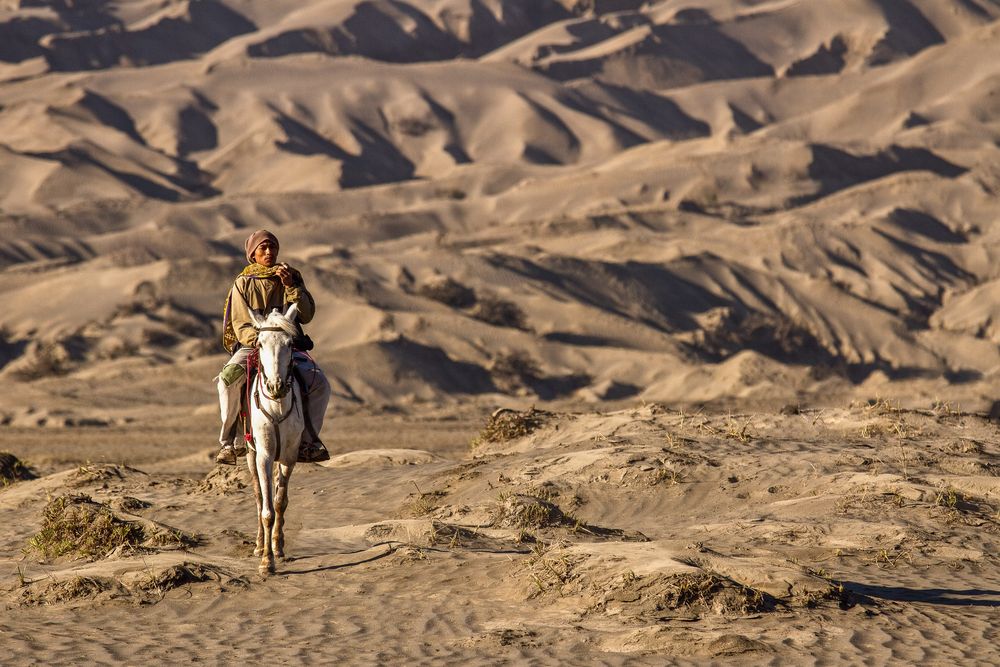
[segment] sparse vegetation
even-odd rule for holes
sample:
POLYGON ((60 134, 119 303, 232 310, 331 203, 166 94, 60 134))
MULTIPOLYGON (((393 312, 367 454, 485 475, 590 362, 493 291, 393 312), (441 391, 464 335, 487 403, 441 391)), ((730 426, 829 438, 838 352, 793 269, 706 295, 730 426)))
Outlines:
POLYGON ((910 565, 912 564, 912 558, 910 552, 902 549, 900 544, 890 549, 878 549, 871 557, 864 559, 865 562, 876 565, 880 569, 894 569, 904 563, 910 565))
POLYGON ((934 504, 938 506, 954 509, 958 506, 959 502, 962 498, 961 494, 952 488, 946 488, 936 494, 934 504))
POLYGON ((483 295, 479 299, 471 314, 475 318, 490 324, 498 326, 524 330, 528 330, 526 313, 516 304, 493 295, 483 295))
POLYGON ((144 576, 137 579, 132 586, 132 592, 142 597, 151 596, 157 600, 162 599, 167 591, 191 583, 196 583, 218 578, 219 574, 215 568, 195 563, 184 563, 168 567, 159 571, 149 570, 144 576))
POLYGON ((683 480, 684 474, 680 471, 666 467, 662 467, 657 469, 652 478, 651 485, 655 485, 661 483, 671 485, 671 486, 680 484, 683 480))
POLYGON ((112 464, 93 464, 89 462, 78 467, 71 476, 69 483, 73 486, 79 487, 100 482, 106 482, 112 479, 123 479, 123 475, 120 467, 112 464))
POLYGON ((668 577, 664 583, 661 603, 665 609, 676 609, 684 607, 699 607, 712 610, 721 615, 754 613, 765 609, 765 595, 760 591, 740 584, 711 572, 700 572, 689 574, 681 574, 668 577))
POLYGON ((43 511, 42 529, 29 541, 28 550, 36 552, 45 560, 65 555, 94 559, 102 558, 117 550, 135 551, 146 538, 143 529, 139 524, 118 519, 107 505, 95 502, 87 495, 62 495, 51 500, 43 511))
POLYGON ((520 390, 528 389, 541 378, 542 372, 536 361, 523 351, 515 351, 508 354, 502 353, 494 357, 489 370, 492 378, 498 389, 506 393, 515 393, 520 390))
POLYGON ((148 567, 142 572, 134 572, 112 578, 106 577, 79 576, 53 581, 46 579, 37 580, 24 588, 19 595, 19 603, 26 605, 36 605, 53 604, 100 597, 125 600, 137 603, 155 603, 162 599, 169 590, 193 583, 215 581, 242 588, 249 582, 243 577, 234 577, 213 566, 197 563, 184 562, 158 569, 148 567))
POLYGON ((28 588, 20 594, 20 603, 27 605, 35 605, 50 604, 75 600, 94 598, 107 591, 111 591, 119 587, 118 583, 111 579, 100 577, 78 576, 73 578, 52 582, 38 589, 28 588))
POLYGON ((503 408, 497 410, 492 414, 484 428, 471 444, 474 448, 485 443, 500 443, 505 442, 528 435, 544 425, 551 413, 533 408, 526 411, 519 411, 503 408))
POLYGON ((36 341, 30 344, 24 357, 11 371, 12 378, 25 382, 39 379, 68 374, 72 368, 71 354, 67 346, 59 342, 48 341, 48 342, 36 341))
POLYGON ((750 430, 752 417, 748 417, 745 421, 740 422, 730 418, 727 423, 725 433, 726 437, 744 443, 752 441, 754 437, 750 430))
POLYGON ((17 458, 14 454, 6 452, 0 452, 0 487, 5 486, 13 482, 33 479, 37 477, 26 464, 17 458))
POLYGON ((198 536, 173 528, 164 527, 157 530, 143 542, 143 546, 156 547, 181 548, 186 548, 198 546, 201 541, 198 536))
POLYGON ((425 297, 439 302, 453 308, 469 308, 476 304, 477 298, 474 290, 459 283, 450 277, 442 277, 424 283, 417 289, 417 293, 425 297))
POLYGON ((539 528, 566 523, 567 519, 559 508, 550 502, 537 497, 517 494, 508 494, 502 493, 495 504, 490 509, 491 528, 513 528, 522 530, 532 528, 539 528))
POLYGON ((402 512, 403 516, 419 517, 427 515, 437 508, 439 500, 447 495, 447 492, 443 490, 435 490, 424 493, 420 490, 416 483, 411 481, 416 492, 409 495, 403 505, 402 512))

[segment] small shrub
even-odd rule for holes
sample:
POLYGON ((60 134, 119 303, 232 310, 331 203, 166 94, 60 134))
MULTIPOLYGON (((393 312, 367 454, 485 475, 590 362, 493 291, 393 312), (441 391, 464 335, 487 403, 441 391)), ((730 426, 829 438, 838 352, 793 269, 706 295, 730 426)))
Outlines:
POLYGON ((6 452, 0 452, 0 486, 5 486, 12 482, 33 479, 37 477, 28 467, 13 454, 6 452))
POLYGON ((106 578, 78 576, 72 578, 53 582, 38 588, 31 588, 23 591, 20 597, 20 603, 27 605, 44 605, 83 599, 92 599, 108 591, 112 591, 118 587, 118 583, 106 578))
POLYGON ((11 371, 11 375, 17 380, 24 381, 30 381, 42 378, 64 375, 70 372, 72 368, 72 362, 70 354, 65 346, 57 342, 37 342, 30 345, 23 361, 17 364, 16 368, 11 371))
MULTIPOLYGON (((685 609, 709 611, 722 615, 743 615, 767 610, 773 606, 773 601, 760 591, 714 573, 704 572, 679 574, 666 577, 658 583, 652 585, 650 593, 655 592, 655 609, 660 610, 672 610, 685 609)), ((635 587, 640 588, 646 583, 639 577, 632 582, 626 582, 626 590, 635 587)))
POLYGON ((526 314, 517 304, 492 295, 481 296, 471 314, 475 318, 493 325, 523 330, 528 330, 526 314))
POLYGON ((484 428, 473 442, 473 447, 485 443, 501 443, 530 434, 542 426, 551 413, 533 408, 521 412, 505 408, 499 409, 493 413, 484 428))
POLYGON ((140 525, 117 518, 108 506, 94 502, 88 495, 61 495, 51 500, 43 511, 42 529, 29 541, 28 550, 33 550, 46 559, 70 554, 91 559, 98 559, 106 556, 117 549, 136 550, 146 537, 140 525))
POLYGON ((517 529, 540 528, 552 525, 560 525, 566 522, 566 518, 558 507, 547 501, 536 497, 516 494, 502 497, 490 509, 491 528, 513 528, 517 529))
POLYGON ((542 371, 536 361, 523 351, 516 351, 508 354, 500 353, 493 359, 489 370, 492 378, 498 389, 506 393, 515 393, 522 389, 528 389, 541 379, 542 371))
POLYGON ((201 542, 200 538, 196 535, 184 532, 177 529, 163 527, 152 534, 153 535, 143 542, 143 546, 156 547, 181 548, 197 547, 201 542))
POLYGON ((415 483, 411 481, 417 492, 409 494, 401 509, 404 516, 420 517, 429 514, 437 508, 439 501, 447 495, 447 491, 443 490, 434 490, 427 492, 421 492, 415 483))
POLYGON ((444 304, 453 308, 467 308, 476 304, 477 298, 474 290, 461 284, 449 277, 435 279, 420 286, 417 290, 418 294, 444 304))

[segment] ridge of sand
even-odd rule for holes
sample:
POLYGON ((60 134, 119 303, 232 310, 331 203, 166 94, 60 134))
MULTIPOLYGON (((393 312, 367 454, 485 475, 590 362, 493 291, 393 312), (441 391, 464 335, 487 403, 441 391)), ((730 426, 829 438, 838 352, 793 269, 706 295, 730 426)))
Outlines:
MULTIPOLYGON (((186 626, 210 607, 215 621, 197 624, 200 649, 221 660, 253 653, 224 639, 253 618, 273 616, 313 656, 357 655, 375 651, 416 657, 431 643, 440 660, 509 660, 641 662, 700 660, 726 654, 782 660, 909 660, 918 652, 964 659, 988 649, 985 631, 995 604, 996 454, 992 426, 982 418, 944 409, 910 411, 885 403, 788 414, 692 414, 652 405, 609 413, 545 413, 542 430, 462 451, 452 444, 434 451, 391 450, 397 465, 357 465, 385 459, 385 450, 353 451, 327 466, 298 466, 292 479, 285 559, 271 578, 260 580, 252 552, 253 502, 246 471, 187 460, 193 477, 172 479, 168 460, 149 473, 122 465, 90 464, 0 489, 0 503, 18 528, 2 542, 0 594, 12 615, 2 622, 14 662, 43 654, 54 664, 97 657, 128 624, 134 644, 145 646, 162 633, 158 619, 174 628, 170 646, 186 646, 193 638, 186 626), (153 532, 185 527, 185 544, 150 542, 138 554, 119 551, 90 560, 62 557, 47 562, 25 545, 39 527, 47 499, 78 493, 153 532), (61 628, 72 628, 81 610, 109 632, 82 645, 52 637, 51 615, 67 614, 61 628), (394 629, 375 620, 385 605, 406 605, 394 629), (323 641, 333 623, 339 641, 323 641)), ((429 436, 433 421, 409 417, 401 426, 429 436)), ((384 417, 370 416, 357 423, 360 431, 384 427, 384 417)))
POLYGON ((1000 188, 1000 6, 992 0, 683 0, 348 2, 336 0, 0 3, 0 349, 0 445, 43 476, 0 489, 0 504, 13 518, 0 545, 2 596, 18 619, 0 621, 0 633, 23 662, 176 662, 175 646, 195 647, 217 661, 264 659, 222 640, 256 633, 247 609, 262 608, 276 637, 308 638, 267 657, 301 661, 301 650, 359 662, 678 662, 706 660, 961 663, 988 654, 996 496, 993 429, 998 371, 996 198, 1000 188), (324 434, 334 459, 296 472, 290 542, 300 548, 283 576, 263 584, 242 579, 248 544, 247 479, 236 470, 207 472, 217 429, 215 377, 226 358, 218 343, 224 294, 244 263, 242 242, 257 227, 280 237, 282 258, 301 270, 319 308, 307 330, 334 389, 324 434), (206 538, 188 551, 161 549, 94 562, 36 563, 21 551, 38 526, 44 496, 86 492, 122 515, 148 501, 143 518, 206 538), (498 408, 535 411, 541 428, 522 439, 467 448, 485 416, 498 408), (42 616, 55 612, 60 625, 95 609, 111 636, 130 635, 128 649, 75 633, 55 636, 42 616), (172 645, 141 628, 173 628, 172 645), (651 553, 664 570, 636 569, 651 553), (282 599, 303 600, 290 619, 282 599), (411 616, 395 613, 402 594, 411 616))

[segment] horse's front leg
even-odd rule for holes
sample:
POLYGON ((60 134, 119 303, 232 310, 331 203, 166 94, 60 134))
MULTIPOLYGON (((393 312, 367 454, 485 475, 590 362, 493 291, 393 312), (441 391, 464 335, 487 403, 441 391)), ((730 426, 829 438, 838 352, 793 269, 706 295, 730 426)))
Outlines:
POLYGON ((260 517, 263 536, 261 543, 261 561, 258 568, 259 574, 263 577, 275 572, 275 566, 274 553, 272 549, 274 519, 274 501, 272 489, 272 474, 274 461, 269 453, 262 451, 262 444, 257 446, 261 454, 256 461, 259 482, 258 487, 262 496, 260 517))
POLYGON ((294 465, 294 461, 290 464, 279 463, 276 471, 275 490, 275 522, 272 537, 272 550, 277 558, 284 558, 284 536, 283 532, 285 511, 288 504, 288 484, 294 465))
POLYGON ((264 528, 261 517, 262 513, 262 496, 257 469, 255 452, 251 448, 246 455, 246 461, 251 477, 251 482, 253 489, 256 505, 257 529, 256 543, 254 551, 254 556, 261 556, 264 551, 264 538, 265 540, 264 528))

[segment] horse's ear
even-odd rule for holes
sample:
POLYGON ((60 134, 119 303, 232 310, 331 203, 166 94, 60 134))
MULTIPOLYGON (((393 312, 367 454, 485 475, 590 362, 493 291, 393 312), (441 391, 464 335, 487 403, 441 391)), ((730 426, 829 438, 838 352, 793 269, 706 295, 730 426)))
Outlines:
POLYGON ((249 315, 252 323, 255 329, 259 329, 264 323, 264 318, 259 315, 255 310, 249 308, 249 315))
POLYGON ((288 309, 285 313, 285 317, 290 321, 295 322, 298 315, 298 303, 293 303, 288 309))

